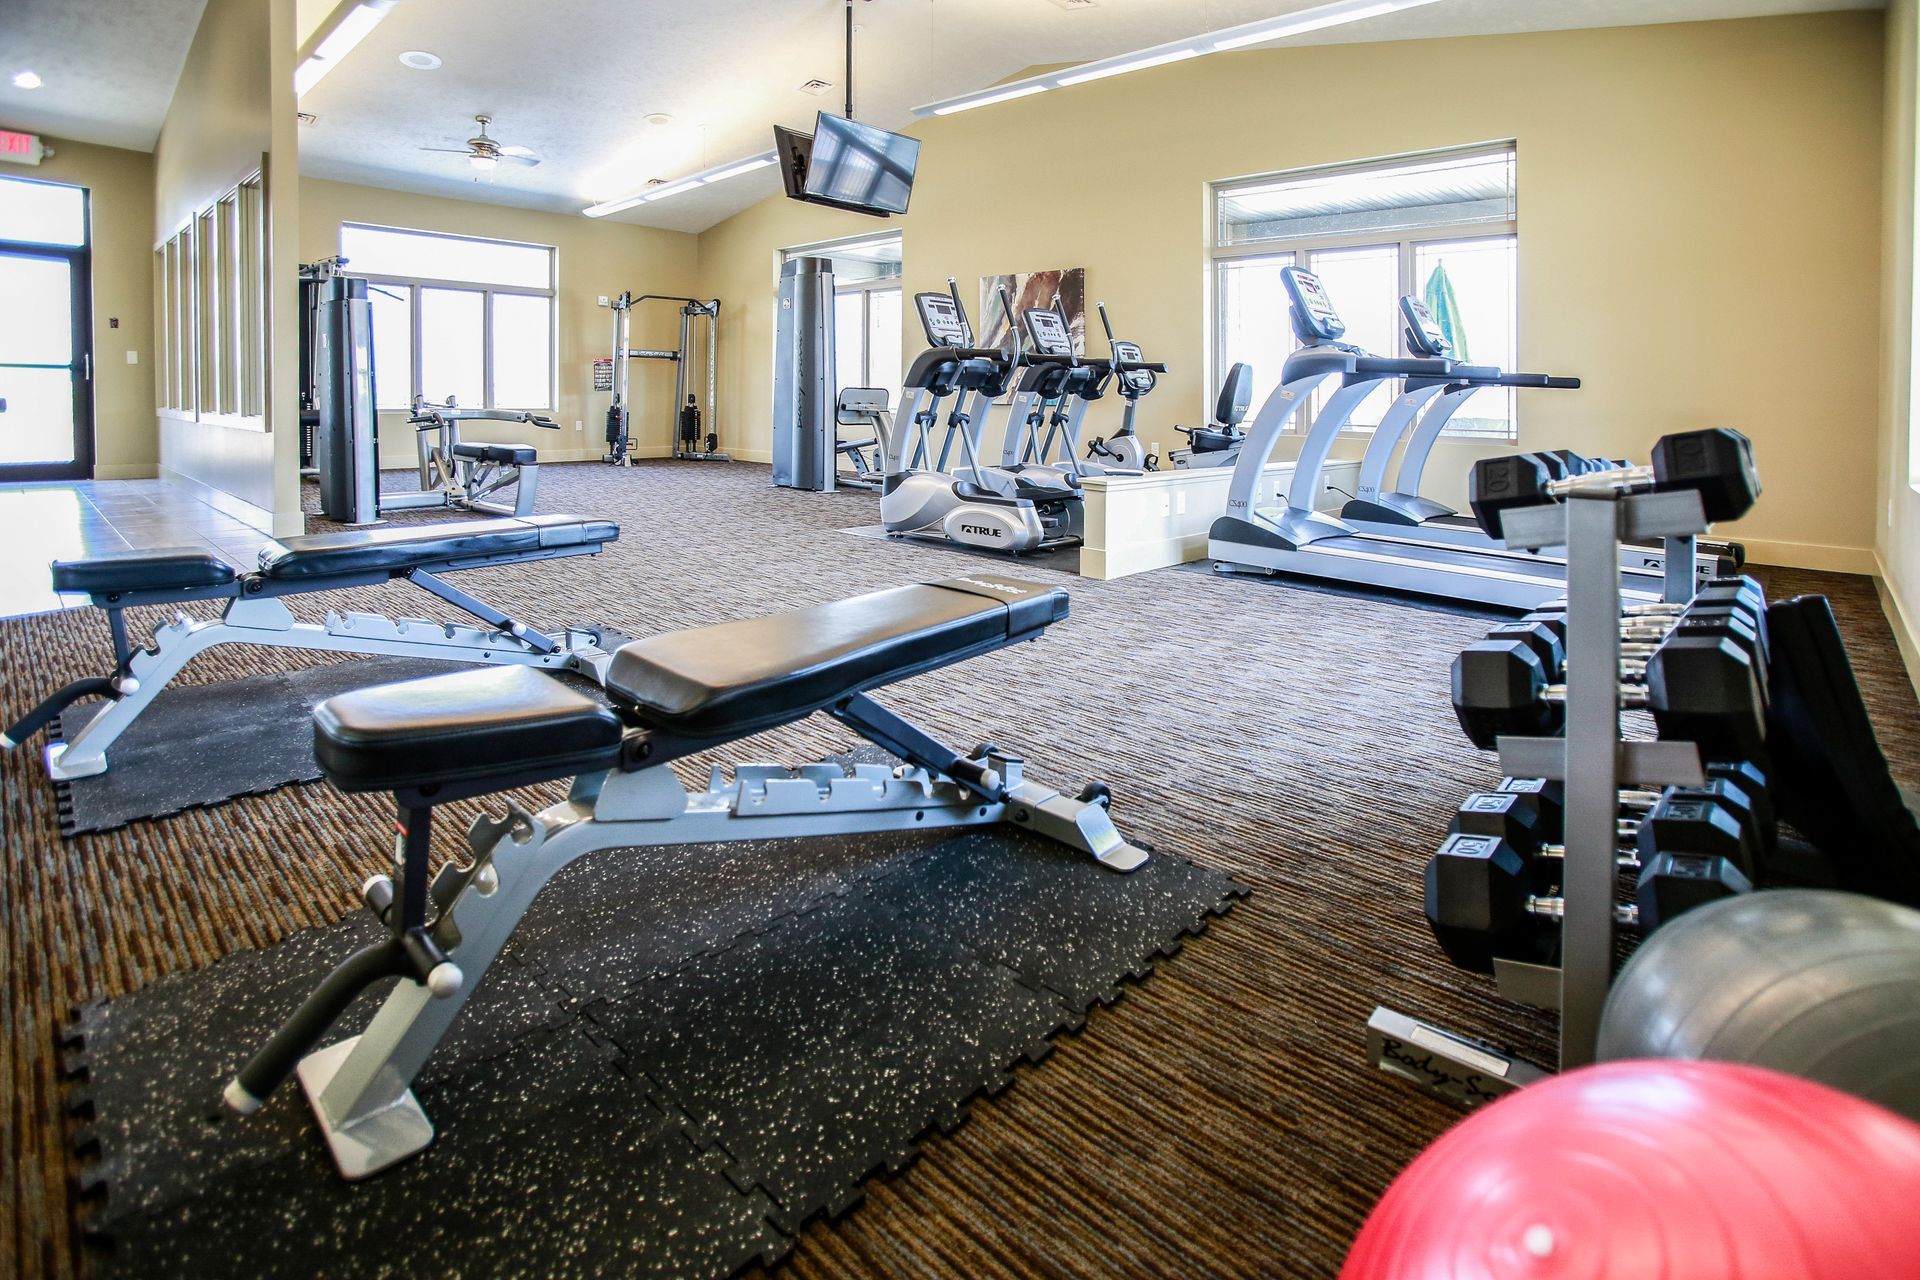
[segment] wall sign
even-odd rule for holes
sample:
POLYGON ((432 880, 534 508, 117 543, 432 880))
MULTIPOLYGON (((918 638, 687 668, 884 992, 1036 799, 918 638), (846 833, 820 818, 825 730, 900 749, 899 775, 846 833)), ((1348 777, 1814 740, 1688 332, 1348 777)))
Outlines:
POLYGON ((41 138, 36 135, 0 129, 0 160, 37 166, 42 160, 44 149, 41 138))

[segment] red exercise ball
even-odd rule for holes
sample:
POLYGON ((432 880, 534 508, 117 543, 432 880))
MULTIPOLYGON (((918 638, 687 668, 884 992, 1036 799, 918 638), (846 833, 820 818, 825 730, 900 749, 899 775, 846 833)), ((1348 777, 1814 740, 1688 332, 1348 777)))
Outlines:
POLYGON ((1525 1088, 1464 1119, 1412 1162, 1389 1188, 1359 1233, 1340 1280, 1847 1280, 1920 1276, 1920 1126, 1854 1096, 1777 1072, 1722 1061, 1619 1061, 1577 1070, 1525 1088))

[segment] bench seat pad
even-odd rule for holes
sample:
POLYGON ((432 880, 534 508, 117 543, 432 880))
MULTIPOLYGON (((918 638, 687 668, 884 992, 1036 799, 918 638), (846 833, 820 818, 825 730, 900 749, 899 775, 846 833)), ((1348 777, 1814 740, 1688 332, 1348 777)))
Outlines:
POLYGON ((692 738, 733 738, 798 719, 850 694, 877 687, 1037 633, 1068 614, 1066 591, 987 573, 970 577, 901 587, 784 613, 659 635, 622 646, 609 667, 604 685, 643 725, 692 738))
POLYGON ((54 561, 50 569, 54 591, 95 595, 115 595, 137 592, 221 587, 237 581, 239 570, 203 547, 175 547, 100 553, 83 559, 54 561))
POLYGON ((537 449, 530 446, 472 443, 463 442, 454 446, 451 451, 454 456, 467 459, 522 466, 537 464, 538 457, 537 449))
POLYGON ((617 540, 619 528, 613 521, 556 514, 345 531, 293 537, 267 544, 260 552, 259 571, 263 577, 278 581, 316 579, 374 573, 398 573, 455 560, 530 555, 550 548, 593 545, 617 540))
POLYGON ((535 668, 515 664, 383 685, 346 693, 323 701, 313 712, 315 757, 323 773, 344 792, 389 791, 490 778, 556 779, 611 768, 619 756, 622 725, 613 711, 535 668))

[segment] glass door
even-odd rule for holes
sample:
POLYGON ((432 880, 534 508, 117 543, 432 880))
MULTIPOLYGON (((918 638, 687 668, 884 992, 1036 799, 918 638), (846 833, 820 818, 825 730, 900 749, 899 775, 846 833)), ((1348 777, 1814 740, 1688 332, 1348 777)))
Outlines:
POLYGON ((9 178, 0 180, 0 298, 7 302, 0 310, 0 481, 89 478, 93 465, 89 284, 85 191, 77 187, 9 178))

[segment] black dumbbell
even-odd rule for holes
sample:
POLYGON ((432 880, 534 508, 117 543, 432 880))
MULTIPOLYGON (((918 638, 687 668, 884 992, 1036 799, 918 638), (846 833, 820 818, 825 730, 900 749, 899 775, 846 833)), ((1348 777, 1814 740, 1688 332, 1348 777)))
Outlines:
MULTIPOLYGON (((1727 857, 1751 882, 1759 880, 1763 854, 1761 832, 1752 812, 1734 799, 1708 789, 1668 788, 1638 817, 1617 822, 1615 835, 1622 845, 1623 867, 1636 868, 1657 852, 1727 857)), ((1474 792, 1462 802, 1449 826, 1449 834, 1495 835, 1505 840, 1527 858, 1562 859, 1566 846, 1557 842, 1564 828, 1543 812, 1536 798, 1517 792, 1474 792)))
MULTIPOLYGON (((1457 967, 1491 974, 1496 957, 1532 963, 1550 963, 1559 947, 1558 924, 1566 914, 1563 896, 1533 894, 1527 859, 1501 837, 1463 833, 1450 836, 1425 867, 1423 891, 1425 912, 1437 942, 1457 967)), ((1637 879, 1634 905, 1613 907, 1616 924, 1649 932, 1673 917, 1706 902, 1750 891, 1751 885, 1727 859, 1661 852, 1642 862, 1637 879)))
MULTIPOLYGON (((1748 439, 1740 433, 1727 428, 1712 428, 1663 436, 1654 446, 1651 466, 1614 469, 1596 474, 1612 478, 1616 483, 1662 491, 1693 489, 1699 492, 1707 521, 1735 519, 1750 509, 1761 490, 1748 439)), ((1557 501, 1582 477, 1557 478, 1539 456, 1522 454, 1480 460, 1474 465, 1469 484, 1470 504, 1482 529, 1495 538, 1502 537, 1501 515, 1504 511, 1557 501)))
MULTIPOLYGON (((1764 771, 1751 760, 1704 761, 1705 787, 1670 789, 1685 793, 1704 792, 1730 808, 1739 818, 1747 837, 1762 851, 1761 864, 1776 845, 1777 818, 1764 771)), ((1565 783, 1537 778, 1506 777, 1500 780, 1495 793, 1514 793, 1527 797, 1538 816, 1539 828, 1545 838, 1558 839, 1564 830, 1565 783)), ((1618 795, 1621 811, 1638 816, 1653 808, 1667 791, 1623 790, 1618 795)))
MULTIPOLYGON (((1644 684, 1622 687, 1622 704, 1651 710, 1663 737, 1695 742, 1710 758, 1747 759, 1759 753, 1765 742, 1765 709, 1751 657, 1725 636, 1692 636, 1670 640, 1646 660, 1644 684)), ((1551 735, 1564 728, 1565 686, 1554 684, 1536 652, 1520 640, 1501 640, 1473 643, 1456 658, 1452 673, 1453 704, 1463 731, 1476 746, 1493 750, 1500 735, 1551 735)))

